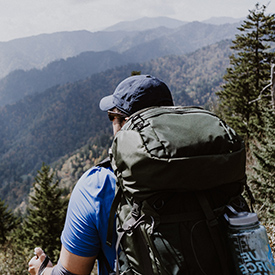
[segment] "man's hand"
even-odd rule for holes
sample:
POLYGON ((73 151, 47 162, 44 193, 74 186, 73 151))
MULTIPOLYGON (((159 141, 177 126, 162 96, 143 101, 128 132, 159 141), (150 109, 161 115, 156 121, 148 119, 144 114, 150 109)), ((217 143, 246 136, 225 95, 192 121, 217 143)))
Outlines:
MULTIPOLYGON (((35 256, 30 260, 28 264, 29 266, 28 272, 32 275, 37 275, 38 273, 38 271, 42 263, 46 257, 46 255, 42 249, 40 248, 35 248, 34 251, 35 256)), ((47 267, 51 267, 53 266, 50 260, 47 266, 47 267)))

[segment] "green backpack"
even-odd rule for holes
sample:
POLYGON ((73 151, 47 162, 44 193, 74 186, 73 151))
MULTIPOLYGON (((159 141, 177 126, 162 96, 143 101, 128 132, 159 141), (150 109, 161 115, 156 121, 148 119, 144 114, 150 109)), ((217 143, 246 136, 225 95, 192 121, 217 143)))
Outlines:
POLYGON ((197 107, 152 107, 133 114, 115 137, 112 145, 110 154, 112 167, 117 178, 117 188, 110 215, 107 243, 111 245, 114 217, 117 222, 117 266, 116 274, 138 274, 147 275, 160 274, 229 275, 234 274, 231 270, 232 265, 225 239, 225 225, 223 216, 226 210, 226 205, 231 205, 238 211, 250 211, 241 194, 246 183, 245 167, 246 155, 243 141, 229 126, 213 113, 197 107))

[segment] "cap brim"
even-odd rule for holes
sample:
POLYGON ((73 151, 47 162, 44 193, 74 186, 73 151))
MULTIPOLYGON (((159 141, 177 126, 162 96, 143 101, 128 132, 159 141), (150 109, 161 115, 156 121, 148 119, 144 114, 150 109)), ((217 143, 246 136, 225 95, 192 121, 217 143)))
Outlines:
POLYGON ((110 96, 107 96, 101 99, 99 106, 102 111, 107 111, 114 108, 115 106, 113 102, 113 95, 108 95, 110 96))

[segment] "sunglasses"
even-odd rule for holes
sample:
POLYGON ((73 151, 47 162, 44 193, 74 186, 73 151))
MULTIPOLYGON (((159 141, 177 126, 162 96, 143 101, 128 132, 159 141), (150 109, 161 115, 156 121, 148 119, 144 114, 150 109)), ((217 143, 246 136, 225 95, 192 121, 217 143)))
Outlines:
POLYGON ((122 119, 122 118, 124 119, 128 116, 122 113, 110 111, 108 111, 108 117, 110 121, 112 121, 116 118, 122 119))

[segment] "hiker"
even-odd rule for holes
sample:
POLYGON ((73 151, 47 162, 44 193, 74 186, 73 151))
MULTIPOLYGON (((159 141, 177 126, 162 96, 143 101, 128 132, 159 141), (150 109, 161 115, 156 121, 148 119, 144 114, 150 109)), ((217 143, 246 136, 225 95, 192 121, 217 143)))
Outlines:
MULTIPOLYGON (((106 240, 109 214, 115 191, 116 179, 111 168, 107 162, 88 170, 79 180, 72 193, 69 204, 64 228, 61 237, 62 244, 59 261, 57 265, 53 267, 52 264, 41 248, 35 248, 35 256, 29 261, 29 272, 31 275, 42 274, 46 275, 51 274, 89 274, 93 268, 95 261, 100 253, 103 253, 112 270, 115 268, 115 260, 116 256, 115 247, 116 234, 113 234, 113 240, 111 248, 106 244, 106 240)), ((170 90, 165 83, 155 77, 148 75, 138 75, 129 77, 119 84, 112 95, 104 97, 100 102, 100 110, 108 112, 109 119, 112 123, 114 136, 120 130, 130 115, 142 109, 153 106, 174 106, 170 90)), ((108 274, 105 262, 104 264, 99 256, 99 275, 108 274)))

